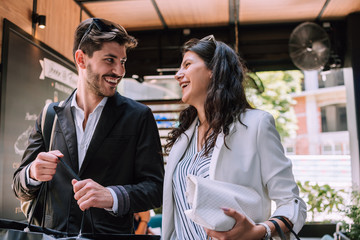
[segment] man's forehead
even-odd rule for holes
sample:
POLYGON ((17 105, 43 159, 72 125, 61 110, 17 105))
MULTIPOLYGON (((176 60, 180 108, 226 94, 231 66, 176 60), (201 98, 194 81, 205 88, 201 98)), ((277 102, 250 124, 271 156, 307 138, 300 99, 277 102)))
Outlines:
POLYGON ((102 48, 97 51, 94 52, 94 54, 96 53, 102 55, 102 56, 106 56, 123 59, 124 58, 126 58, 126 47, 123 45, 121 45, 116 42, 106 42, 102 44, 102 48))

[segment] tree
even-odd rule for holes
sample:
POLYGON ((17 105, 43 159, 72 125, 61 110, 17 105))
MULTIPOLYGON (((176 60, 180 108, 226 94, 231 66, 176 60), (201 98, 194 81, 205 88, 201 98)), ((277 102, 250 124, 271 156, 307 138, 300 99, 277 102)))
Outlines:
POLYGON ((276 122, 276 127, 282 139, 286 137, 295 138, 297 129, 297 120, 293 106, 297 103, 292 97, 291 93, 301 92, 301 81, 303 78, 302 72, 295 70, 293 71, 276 71, 264 72, 250 73, 249 78, 253 83, 257 76, 260 78, 263 86, 263 91, 259 91, 259 88, 255 88, 254 85, 259 86, 259 81, 255 80, 256 84, 252 84, 248 85, 246 92, 249 102, 255 107, 266 111, 272 114, 276 122))

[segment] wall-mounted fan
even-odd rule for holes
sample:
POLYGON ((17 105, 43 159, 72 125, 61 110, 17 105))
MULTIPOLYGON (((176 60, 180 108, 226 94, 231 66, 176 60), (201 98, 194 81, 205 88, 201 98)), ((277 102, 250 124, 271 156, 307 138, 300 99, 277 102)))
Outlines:
POLYGON ((328 61, 330 56, 330 39, 326 31, 322 27, 315 23, 309 22, 304 22, 296 27, 293 31, 290 36, 289 43, 289 50, 290 56, 294 64, 299 68, 303 70, 315 70, 322 69, 328 61))

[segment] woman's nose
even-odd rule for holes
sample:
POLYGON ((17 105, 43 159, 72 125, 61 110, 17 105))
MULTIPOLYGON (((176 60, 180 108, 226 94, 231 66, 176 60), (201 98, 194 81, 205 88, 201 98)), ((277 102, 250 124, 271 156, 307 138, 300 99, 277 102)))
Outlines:
POLYGON ((178 81, 179 81, 183 78, 184 74, 180 69, 175 75, 175 79, 178 81))

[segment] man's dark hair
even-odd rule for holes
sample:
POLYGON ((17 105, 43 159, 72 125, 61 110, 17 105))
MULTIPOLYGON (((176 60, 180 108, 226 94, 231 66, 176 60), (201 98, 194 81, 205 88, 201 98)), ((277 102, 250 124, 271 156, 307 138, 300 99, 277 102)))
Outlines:
POLYGON ((129 35, 125 29, 120 25, 109 21, 104 19, 95 18, 87 19, 80 23, 75 32, 73 50, 73 56, 75 59, 75 53, 79 48, 90 57, 92 57, 93 53, 101 49, 104 42, 110 42, 114 41, 126 47, 126 49, 130 49, 137 46, 137 41, 134 37, 129 35))

